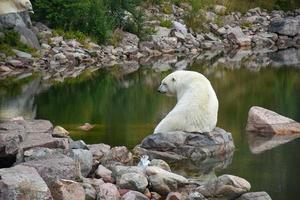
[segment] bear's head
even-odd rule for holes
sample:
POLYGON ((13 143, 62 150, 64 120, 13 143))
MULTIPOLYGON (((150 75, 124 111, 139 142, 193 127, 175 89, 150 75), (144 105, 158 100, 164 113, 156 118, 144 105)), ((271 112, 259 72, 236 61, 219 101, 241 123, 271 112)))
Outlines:
POLYGON ((201 74, 197 72, 189 71, 179 70, 170 74, 162 80, 160 85, 158 89, 159 92, 167 94, 169 96, 174 96, 180 94, 181 94, 185 91, 193 84, 197 82, 199 82, 199 80, 205 80, 206 78, 201 74))
POLYGON ((31 4, 30 0, 14 0, 14 2, 16 6, 19 10, 23 10, 31 12, 33 12, 32 4, 31 4))

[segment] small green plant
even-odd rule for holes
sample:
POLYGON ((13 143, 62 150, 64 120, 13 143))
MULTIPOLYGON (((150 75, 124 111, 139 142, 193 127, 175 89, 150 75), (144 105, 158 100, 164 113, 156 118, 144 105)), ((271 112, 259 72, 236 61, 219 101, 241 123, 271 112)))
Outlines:
POLYGON ((168 20, 164 20, 164 19, 160 21, 160 26, 168 28, 171 28, 172 26, 172 21, 168 20))
POLYGON ((108 41, 110 42, 108 43, 114 46, 117 46, 121 41, 123 37, 123 34, 121 30, 120 29, 116 29, 112 34, 108 41))
POLYGON ((243 21, 245 22, 242 22, 241 27, 244 28, 251 28, 252 27, 252 23, 247 21, 243 21))
POLYGON ((21 51, 32 53, 36 52, 35 51, 33 48, 29 47, 25 44, 20 41, 20 37, 19 33, 13 30, 6 29, 4 30, 0 30, 0 32, 4 33, 4 37, 0 37, 0 51, 4 53, 9 56, 11 56, 15 54, 12 50, 13 49, 17 49, 21 51))

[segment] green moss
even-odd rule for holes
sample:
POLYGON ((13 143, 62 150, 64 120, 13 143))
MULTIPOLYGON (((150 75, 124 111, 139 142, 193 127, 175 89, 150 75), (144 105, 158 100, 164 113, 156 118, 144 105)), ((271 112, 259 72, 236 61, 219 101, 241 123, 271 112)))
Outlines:
POLYGON ((117 46, 121 41, 123 37, 123 33, 120 29, 116 29, 113 33, 109 39, 109 44, 115 46, 117 46))
POLYGON ((243 28, 251 28, 252 27, 252 23, 246 21, 242 23, 241 26, 243 28))

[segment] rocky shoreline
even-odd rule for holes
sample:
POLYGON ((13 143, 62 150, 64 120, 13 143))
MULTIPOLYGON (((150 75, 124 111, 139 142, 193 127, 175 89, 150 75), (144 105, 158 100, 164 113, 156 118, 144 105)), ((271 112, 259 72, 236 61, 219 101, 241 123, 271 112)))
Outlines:
MULTIPOLYGON (((287 65, 294 65, 300 63, 293 55, 299 55, 300 35, 300 11, 289 12, 277 11, 268 12, 259 8, 251 9, 244 14, 235 11, 225 16, 226 7, 218 5, 211 11, 204 11, 203 31, 195 31, 185 25, 184 17, 191 9, 190 5, 184 4, 180 6, 172 5, 172 13, 165 14, 160 6, 152 6, 145 10, 146 20, 144 25, 156 31, 143 41, 135 35, 121 30, 115 30, 120 38, 115 46, 102 46, 89 41, 81 43, 73 39, 66 39, 62 36, 56 35, 53 30, 40 23, 34 23, 30 26, 28 15, 23 20, 27 22, 16 26, 13 20, 3 20, 8 19, 16 19, 15 15, 1 16, 0 27, 13 27, 17 30, 29 30, 38 36, 40 45, 39 56, 34 56, 26 52, 14 50, 16 56, 8 56, 3 53, 0 54, 0 75, 1 79, 12 76, 27 76, 36 72, 42 74, 43 80, 47 81, 51 80, 62 81, 67 78, 77 77, 86 70, 93 71, 102 68, 116 66, 126 73, 134 72, 142 65, 153 64, 153 60, 161 59, 163 63, 156 63, 158 70, 162 71, 171 64, 177 69, 184 69, 193 60, 205 57, 210 60, 219 55, 237 55, 241 60, 249 56, 263 53, 280 54, 276 57, 270 59, 277 63, 279 56, 284 57, 287 65), (160 21, 155 19, 162 19, 172 22, 172 27, 162 27, 160 21), (188 58, 178 61, 176 56, 188 58), (282 50, 289 51, 281 55, 282 50), (291 55, 286 59, 284 55, 291 55)), ((226 65, 231 61, 222 59, 217 62, 226 65)), ((264 66, 269 64, 270 60, 266 60, 262 62, 264 66)), ((255 68, 257 64, 250 62, 250 67, 255 68)), ((24 38, 33 36, 24 34, 24 38)), ((18 31, 22 34, 25 31, 18 31)), ((4 37, 1 32, 0 37, 4 37)))
POLYGON ((266 192, 250 192, 251 184, 242 178, 231 175, 223 175, 204 182, 199 182, 172 172, 168 163, 161 159, 161 154, 181 157, 185 160, 192 160, 195 165, 205 159, 213 159, 218 156, 225 157, 234 150, 234 145, 230 134, 219 128, 208 134, 186 133, 174 133, 177 139, 166 133, 151 135, 144 139, 142 143, 135 148, 146 148, 149 152, 136 153, 136 149, 132 152, 123 146, 111 147, 106 144, 97 144, 87 145, 82 141, 73 141, 66 130, 58 126, 54 127, 49 121, 43 120, 26 121, 18 118, 0 124, 1 163, 9 157, 14 161, 8 167, 0 169, 0 184, 1 190, 0 199, 52 199, 63 200, 82 199, 113 200, 122 199, 127 200, 140 199, 151 199, 155 200, 162 199, 176 199, 180 200, 187 199, 237 199, 241 200, 252 199, 271 199, 266 192), (151 157, 148 161, 147 154, 151 157), (178 148, 182 150, 177 152, 178 148), (181 140, 177 140, 180 136, 181 140))

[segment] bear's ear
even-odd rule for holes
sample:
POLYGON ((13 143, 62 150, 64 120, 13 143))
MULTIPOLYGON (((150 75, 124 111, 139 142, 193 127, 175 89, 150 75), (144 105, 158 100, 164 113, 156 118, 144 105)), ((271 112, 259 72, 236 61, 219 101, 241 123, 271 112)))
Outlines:
POLYGON ((173 76, 172 81, 175 82, 175 78, 173 76))

